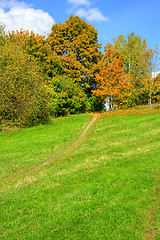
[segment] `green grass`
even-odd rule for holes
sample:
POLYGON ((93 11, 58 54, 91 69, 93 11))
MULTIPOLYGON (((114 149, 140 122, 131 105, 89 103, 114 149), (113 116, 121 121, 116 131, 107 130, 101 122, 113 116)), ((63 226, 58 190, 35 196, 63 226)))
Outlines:
MULTIPOLYGON (((1 187, 1 196, 0 223, 1 239, 75 239, 100 239, 115 240, 119 239, 126 240, 159 239, 158 231, 160 219, 159 212, 159 197, 158 193, 160 161, 160 120, 159 109, 157 112, 144 114, 132 114, 132 111, 122 115, 118 115, 108 116, 98 119, 90 129, 88 134, 84 141, 73 151, 60 158, 55 162, 18 178, 5 183, 1 187)), ((50 125, 26 129, 14 134, 2 134, 3 152, 6 163, 2 162, 2 169, 6 168, 4 176, 14 173, 14 164, 18 162, 22 161, 22 166, 19 162, 16 172, 26 169, 26 155, 31 156, 30 161, 27 167, 34 166, 55 153, 70 145, 81 133, 90 120, 90 117, 85 115, 79 115, 77 116, 58 119, 50 125), (26 142, 26 147, 21 158, 19 156, 22 148, 20 142, 17 147, 17 142, 19 138, 24 139, 25 134, 31 139, 36 139, 36 144, 40 147, 35 148, 32 156, 30 148, 31 140, 26 142), (50 130, 45 135, 46 129, 53 129, 51 131, 58 140, 52 145, 50 130), (72 131, 66 140, 64 135, 68 125, 68 132, 72 131), (45 134, 44 138, 38 137, 40 130, 45 134), (37 150, 40 152, 39 155, 44 157, 40 160, 37 156, 37 150), (45 142, 45 138, 50 139, 50 144, 45 142), (47 151, 49 153, 43 153, 47 145, 47 151), (12 146, 10 153, 8 146, 12 146)))
POLYGON ((0 132, 0 144, 1 148, 0 153, 0 181, 10 176, 11 175, 15 175, 19 173, 27 170, 34 166, 36 166, 44 162, 48 159, 60 152, 72 144, 79 136, 91 120, 91 116, 87 115, 75 115, 73 116, 69 116, 62 118, 54 119, 45 125, 28 128, 16 133, 12 132, 13 133, 0 132))

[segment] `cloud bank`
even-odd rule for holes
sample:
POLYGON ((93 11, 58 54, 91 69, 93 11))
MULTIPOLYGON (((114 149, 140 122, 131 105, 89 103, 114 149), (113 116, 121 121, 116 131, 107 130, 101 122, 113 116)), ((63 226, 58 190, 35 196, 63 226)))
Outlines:
POLYGON ((5 25, 5 29, 6 31, 19 30, 21 29, 26 30, 32 31, 32 30, 36 33, 42 34, 46 33, 46 34, 50 32, 51 31, 51 27, 55 22, 54 20, 48 13, 38 9, 38 10, 35 9, 23 2, 20 2, 16 0, 0 0, 0 22, 4 23, 5 25))

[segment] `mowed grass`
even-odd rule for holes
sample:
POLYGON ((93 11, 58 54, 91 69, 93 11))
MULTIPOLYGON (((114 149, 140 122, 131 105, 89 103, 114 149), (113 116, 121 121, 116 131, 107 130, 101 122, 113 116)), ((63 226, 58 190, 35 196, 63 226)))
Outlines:
MULTIPOLYGON (((73 151, 60 158, 56 161, 25 175, 18 178, 2 184, 0 192, 1 196, 0 223, 0 239, 102 239, 114 240, 119 239, 125 240, 152 239, 159 239, 159 224, 160 220, 159 199, 160 147, 160 114, 159 109, 153 113, 149 111, 142 113, 142 110, 136 111, 128 111, 127 114, 106 114, 103 118, 99 118, 91 127, 85 140, 73 151)), ((84 121, 79 121, 79 132, 77 131, 71 136, 72 140, 80 134, 90 119, 86 115, 75 116, 71 123, 72 128, 77 118, 84 121)), ((53 153, 72 142, 69 138, 66 145, 65 141, 57 141, 51 151, 53 153)), ((27 129, 19 133, 3 135, 5 141, 9 140, 11 136, 17 136, 28 131, 27 129)), ((61 128, 65 127, 66 122, 71 118, 66 118, 61 124, 61 128)), ((15 144, 15 151, 19 151, 15 144)), ((14 159, 17 156, 11 153, 14 159)), ((37 134, 36 127, 35 134, 37 134)))
POLYGON ((16 133, 12 132, 7 133, 2 131, 0 133, 0 182, 5 179, 12 175, 16 175, 27 170, 44 162, 53 156, 62 151, 73 143, 79 136, 83 131, 92 118, 91 115, 85 115, 81 114, 81 115, 68 116, 63 118, 54 119, 43 125, 29 128, 18 131, 16 133))

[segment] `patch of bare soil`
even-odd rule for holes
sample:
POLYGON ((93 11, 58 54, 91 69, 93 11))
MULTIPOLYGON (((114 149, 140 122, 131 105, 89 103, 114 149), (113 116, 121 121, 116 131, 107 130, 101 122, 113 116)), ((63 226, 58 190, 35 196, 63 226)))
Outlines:
POLYGON ((94 113, 92 114, 93 118, 97 118, 96 119, 101 117, 101 114, 99 113, 94 113))

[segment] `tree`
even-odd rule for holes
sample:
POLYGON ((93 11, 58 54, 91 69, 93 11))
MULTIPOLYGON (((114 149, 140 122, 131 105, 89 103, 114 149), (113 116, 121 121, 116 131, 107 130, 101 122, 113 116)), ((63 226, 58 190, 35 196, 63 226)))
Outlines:
POLYGON ((22 46, 8 41, 5 45, 0 47, 0 103, 0 123, 3 124, 22 126, 29 126, 37 122, 48 118, 49 114, 47 97, 46 88, 40 70, 37 66, 36 62, 32 60, 22 48, 22 46))
POLYGON ((39 35, 35 35, 33 32, 29 33, 28 31, 22 31, 22 29, 19 33, 18 31, 10 33, 8 37, 10 42, 21 44, 30 57, 36 60, 42 71, 44 80, 47 84, 48 103, 51 115, 56 116, 62 116, 67 114, 74 113, 83 112, 88 109, 89 104, 86 96, 82 88, 69 77, 64 74, 64 72, 62 77, 62 73, 63 65, 61 59, 58 59, 57 53, 51 50, 51 45, 47 43, 44 37, 39 35))
POLYGON ((60 76, 55 76, 53 79, 53 87, 54 91, 56 94, 57 108, 56 106, 55 111, 53 114, 56 116, 63 116, 69 114, 81 113, 86 111, 89 110, 90 106, 89 102, 86 95, 81 87, 70 78, 68 76, 62 75, 60 76))
POLYGON ((142 40, 140 36, 136 35, 132 33, 127 36, 127 39, 125 39, 124 35, 120 35, 117 39, 114 39, 114 43, 113 45, 115 49, 123 53, 125 60, 125 72, 131 74, 133 77, 133 83, 136 91, 134 93, 132 101, 133 100, 137 104, 147 101, 147 100, 141 90, 142 89, 143 81, 148 75, 148 73, 151 73, 152 69, 152 50, 148 48, 146 40, 142 40))
POLYGON ((144 92, 148 98, 148 107, 150 110, 152 103, 153 100, 158 101, 160 98, 160 74, 159 74, 155 77, 148 76, 147 78, 143 79, 143 83, 142 92, 144 92))
POLYGON ((66 74, 74 80, 75 82, 79 82, 79 85, 82 86, 86 93, 90 95, 91 91, 94 87, 95 79, 94 79, 97 68, 97 64, 99 60, 102 56, 102 53, 98 50, 100 49, 100 45, 97 40, 98 32, 90 25, 83 20, 76 16, 77 17, 70 16, 68 20, 63 24, 62 23, 53 25, 51 34, 48 36, 47 41, 50 45, 52 47, 52 51, 57 54, 58 58, 62 61, 64 66, 63 73, 66 74))
MULTIPOLYGON (((158 47, 155 48, 157 49, 150 50, 149 55, 152 60, 150 68, 150 71, 146 71, 146 75, 145 76, 142 80, 141 85, 141 92, 145 95, 148 100, 148 108, 151 108, 152 100, 158 99, 156 100, 158 100, 160 89, 159 75, 157 75, 157 73, 159 69, 159 54, 158 47)), ((147 58, 148 60, 148 57, 147 58)), ((145 58, 144 59, 145 61, 145 58)))
POLYGON ((158 73, 156 77, 153 78, 154 83, 154 87, 155 89, 153 95, 153 99, 157 101, 159 101, 160 99, 160 73, 158 73))
POLYGON ((108 98, 109 99, 109 103, 115 107, 129 106, 133 88, 133 86, 131 82, 132 79, 130 74, 126 74, 125 71, 125 65, 123 59, 124 59, 123 55, 113 48, 111 44, 109 42, 105 48, 105 55, 103 61, 102 61, 100 66, 99 71, 96 75, 97 90, 93 90, 93 94, 97 96, 101 96, 105 102, 108 98))
POLYGON ((62 68, 63 70, 62 62, 58 59, 57 54, 53 52, 51 47, 47 42, 44 36, 38 35, 40 34, 35 34, 33 31, 30 33, 27 31, 20 30, 22 31, 18 31, 10 33, 8 37, 10 41, 17 43, 18 42, 21 44, 28 54, 34 57, 41 68, 42 71, 45 76, 46 82, 50 82, 53 77, 57 75, 62 74, 62 68))

